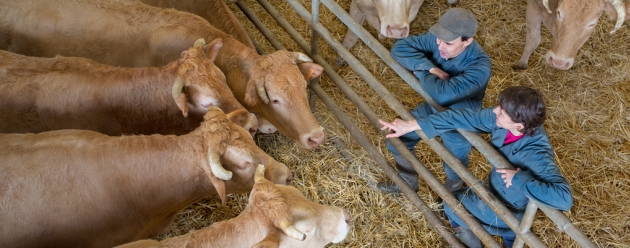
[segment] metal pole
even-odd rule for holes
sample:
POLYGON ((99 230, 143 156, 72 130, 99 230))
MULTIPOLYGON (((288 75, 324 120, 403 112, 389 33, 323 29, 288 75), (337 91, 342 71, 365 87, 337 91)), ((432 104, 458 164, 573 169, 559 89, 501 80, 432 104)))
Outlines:
MULTIPOLYGON (((519 232, 524 233, 529 231, 533 222, 536 213, 538 209, 537 205, 536 205, 535 201, 529 201, 519 228, 519 232)), ((524 244, 524 242, 521 238, 517 236, 512 248, 522 248, 524 244)))
MULTIPOLYGON (((318 53, 318 35, 312 27, 311 29, 312 38, 311 41, 311 50, 310 50, 312 55, 317 55, 318 53)), ((319 15, 319 7, 320 3, 319 0, 312 0, 312 23, 319 23, 318 19, 319 15)), ((315 105, 315 94, 312 88, 309 88, 310 96, 309 101, 309 105, 312 111, 314 112, 316 106, 315 105)), ((319 82, 319 78, 316 78, 312 80, 315 85, 319 82)))

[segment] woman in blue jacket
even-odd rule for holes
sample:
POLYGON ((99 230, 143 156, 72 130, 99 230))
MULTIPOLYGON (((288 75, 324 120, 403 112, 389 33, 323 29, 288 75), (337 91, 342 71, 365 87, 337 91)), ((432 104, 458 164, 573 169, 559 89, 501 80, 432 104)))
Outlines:
MULTIPOLYGON (((542 94, 537 90, 523 86, 513 86, 502 91, 498 98, 499 106, 491 108, 450 110, 414 120, 408 121, 397 119, 390 123, 381 120, 382 130, 389 129, 390 133, 387 138, 397 137, 416 130, 422 130, 430 139, 439 134, 459 128, 475 132, 492 134, 490 144, 517 169, 498 169, 494 166, 488 178, 490 190, 521 220, 529 199, 535 200, 541 204, 563 211, 569 210, 573 203, 572 193, 567 181, 563 176, 554 161, 554 152, 543 126, 546 116, 546 111, 542 94)), ((503 236, 505 245, 511 247, 516 235, 500 217, 471 190, 464 188, 453 193, 473 216, 479 220, 490 234, 503 236)), ((455 231, 456 236, 469 247, 481 247, 481 243, 449 206, 445 205, 445 211, 455 231)))

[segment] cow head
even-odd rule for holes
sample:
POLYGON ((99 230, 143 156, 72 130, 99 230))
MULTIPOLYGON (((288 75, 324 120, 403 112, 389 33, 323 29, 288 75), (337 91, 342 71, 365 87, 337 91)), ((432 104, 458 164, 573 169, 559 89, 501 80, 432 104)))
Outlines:
MULTIPOLYGON (((240 109, 245 109, 234 96, 226 82, 226 77, 218 67, 213 63, 219 50, 222 46, 222 40, 218 38, 206 45, 204 39, 198 39, 192 47, 182 53, 181 57, 178 61, 177 75, 172 87, 172 95, 178 107, 186 118, 189 111, 199 116, 203 116, 211 106, 216 106, 225 111, 230 112, 240 109)), ((249 130, 251 135, 254 135, 258 127, 258 122, 254 114, 250 114, 244 117, 246 121, 239 121, 245 129, 249 130)))
MULTIPOLYGON (((423 1, 424 0, 372 0, 372 4, 375 6, 378 13, 378 20, 380 20, 380 35, 386 37, 399 39, 407 37, 409 34, 409 29, 410 23, 415 17, 423 1)), ((375 26, 374 28, 379 28, 375 26)))
POLYGON ((322 205, 309 201, 295 187, 282 185, 275 185, 262 177, 265 166, 259 165, 255 179, 255 185, 251 192, 247 208, 244 212, 254 212, 265 217, 273 223, 274 230, 270 230, 265 238, 252 247, 324 247, 330 243, 339 243, 345 238, 351 227, 351 219, 349 214, 346 210, 336 207, 322 205))
POLYGON ((248 108, 267 121, 281 133, 297 141, 300 148, 313 149, 325 141, 325 132, 311 113, 307 100, 307 81, 318 77, 323 70, 322 66, 312 63, 311 59, 302 53, 283 51, 279 51, 262 56, 250 70, 250 76, 245 91, 244 101, 248 108))
POLYGON ((268 155, 257 146, 249 133, 235 122, 242 119, 249 114, 246 110, 237 110, 226 115, 217 107, 211 106, 204 117, 204 121, 201 125, 195 132, 202 136, 205 143, 208 163, 202 163, 203 170, 207 174, 224 202, 226 193, 246 193, 252 188, 254 183, 255 165, 262 164, 266 165, 268 169, 264 176, 275 183, 286 184, 290 184, 292 179, 292 175, 288 168, 283 164, 278 162, 268 155))
POLYGON ((545 24, 553 36, 551 49, 546 53, 546 60, 549 65, 557 69, 566 70, 571 68, 578 51, 590 36, 593 32, 598 21, 604 11, 612 19, 616 19, 616 24, 611 34, 618 30, 627 18, 626 14, 630 9, 630 4, 624 4, 622 0, 566 0, 552 1, 551 6, 546 2, 549 0, 543 0, 543 4, 551 16, 545 24))

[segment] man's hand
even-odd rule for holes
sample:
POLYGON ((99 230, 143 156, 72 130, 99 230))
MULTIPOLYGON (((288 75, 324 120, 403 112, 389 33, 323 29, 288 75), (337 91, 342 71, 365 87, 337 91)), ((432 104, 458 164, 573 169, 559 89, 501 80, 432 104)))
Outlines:
POLYGON ((506 188, 508 188, 513 185, 511 184, 512 179, 517 172, 521 171, 520 167, 515 170, 511 169, 497 169, 496 172, 502 174, 501 177, 506 185, 506 188))
POLYGON ((439 68, 438 67, 434 67, 430 69, 429 72, 430 73, 434 75, 443 80, 448 80, 450 79, 450 75, 445 72, 439 68))
POLYGON ((421 129, 416 120, 404 121, 400 119, 395 119, 393 122, 389 123, 379 119, 379 122, 384 126, 380 128, 383 130, 388 129, 389 133, 389 134, 386 135, 386 138, 390 138, 399 137, 405 134, 416 130, 420 130, 421 129))

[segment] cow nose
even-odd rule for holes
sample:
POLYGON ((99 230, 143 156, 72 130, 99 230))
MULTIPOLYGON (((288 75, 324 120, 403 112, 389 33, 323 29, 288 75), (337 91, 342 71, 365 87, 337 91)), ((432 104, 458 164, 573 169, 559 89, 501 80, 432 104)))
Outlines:
POLYGON ((386 36, 390 38, 403 38, 408 36, 408 26, 404 25, 387 25, 386 30, 386 36))
POLYGON ((293 180, 292 172, 290 171, 289 170, 287 174, 286 185, 291 185, 293 180))
POLYGON ((547 57, 546 62, 551 66, 557 69, 562 70, 567 70, 571 68, 573 63, 573 59, 569 58, 560 58, 556 57, 553 53, 548 53, 546 57, 547 57))
POLYGON ((309 148, 313 149, 317 148, 320 144, 324 143, 325 139, 325 133, 323 129, 322 127, 322 129, 317 131, 308 137, 306 142, 309 148))
POLYGON ((345 219, 345 223, 346 222, 348 226, 352 226, 352 220, 350 215, 348 211, 344 209, 343 210, 343 214, 345 219))

